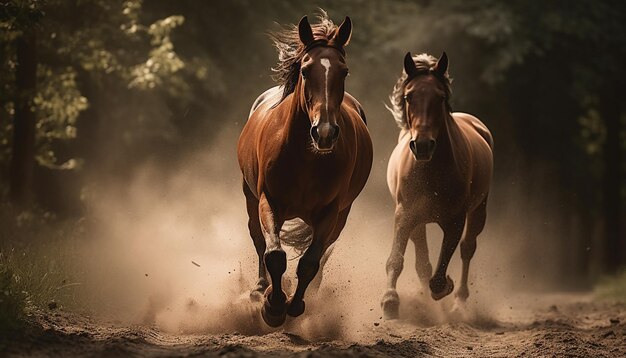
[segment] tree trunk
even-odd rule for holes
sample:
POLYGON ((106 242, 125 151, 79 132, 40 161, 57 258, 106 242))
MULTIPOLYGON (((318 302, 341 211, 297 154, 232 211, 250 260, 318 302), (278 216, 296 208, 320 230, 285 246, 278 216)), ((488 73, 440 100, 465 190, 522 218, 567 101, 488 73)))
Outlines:
POLYGON ((36 117, 33 107, 33 100, 36 88, 36 72, 37 68, 36 49, 36 38, 34 30, 26 32, 16 40, 16 56, 17 60, 16 71, 16 92, 13 131, 13 142, 10 175, 10 197, 13 203, 19 206, 28 205, 32 200, 32 184, 35 161, 35 129, 36 117))
POLYGON ((620 87, 615 83, 604 96, 602 108, 603 112, 603 116, 606 124, 606 139, 603 150, 604 156, 603 201, 604 228, 605 242, 605 265, 609 273, 615 273, 621 265, 624 265, 626 247, 623 246, 620 220, 621 210, 621 179, 622 151, 620 146, 621 112, 619 97, 620 87))

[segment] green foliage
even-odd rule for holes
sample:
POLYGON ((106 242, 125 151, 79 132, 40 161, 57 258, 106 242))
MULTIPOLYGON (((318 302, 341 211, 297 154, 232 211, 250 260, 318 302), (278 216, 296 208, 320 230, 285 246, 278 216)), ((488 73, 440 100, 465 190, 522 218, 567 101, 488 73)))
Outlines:
POLYGON ((147 32, 152 36, 151 43, 153 48, 150 52, 148 60, 141 64, 134 66, 131 72, 132 79, 129 84, 129 88, 152 89, 162 84, 164 79, 172 75, 184 67, 184 63, 179 57, 174 50, 174 46, 169 35, 173 29, 183 24, 184 20, 183 16, 171 16, 161 20, 157 21, 149 26, 147 32))
POLYGON ((43 5, 44 1, 40 0, 8 0, 0 4, 0 39, 7 41, 13 40, 22 34, 24 30, 32 26, 44 16, 43 5))
POLYGON ((581 128, 581 139, 580 144, 590 156, 596 156, 602 154, 602 149, 606 136, 606 128, 598 109, 598 102, 595 97, 591 97, 581 103, 585 111, 578 119, 579 124, 581 128))
POLYGON ((3 90, 1 96, 3 106, 0 124, 3 128, 0 138, 0 162, 6 163, 10 153, 13 109, 15 57, 15 49, 12 43, 23 31, 36 31, 38 35, 37 45, 38 59, 37 91, 33 104, 37 114, 36 146, 38 163, 53 169, 74 169, 80 167, 81 159, 65 159, 59 164, 54 143, 74 139, 77 135, 77 120, 88 107, 91 100, 84 92, 85 85, 89 83, 104 90, 107 84, 116 82, 137 90, 153 90, 161 85, 185 65, 174 49, 170 32, 184 23, 183 16, 168 16, 145 25, 141 23, 142 0, 129 0, 122 4, 101 0, 70 1, 52 0, 46 2, 34 1, 12 1, 4 6, 0 23, 1 52, 5 55, 0 60, 0 85, 3 90), (77 21, 68 21, 68 14, 82 18, 77 21))
POLYGON ((77 136, 76 122, 81 112, 85 110, 88 106, 87 98, 81 95, 76 82, 76 72, 70 67, 54 70, 50 68, 46 68, 42 65, 39 69, 40 84, 33 104, 37 108, 38 118, 36 126, 36 134, 38 150, 36 158, 39 164, 52 168, 67 169, 76 169, 77 160, 70 160, 59 165, 52 148, 53 140, 66 140, 73 139, 77 136))

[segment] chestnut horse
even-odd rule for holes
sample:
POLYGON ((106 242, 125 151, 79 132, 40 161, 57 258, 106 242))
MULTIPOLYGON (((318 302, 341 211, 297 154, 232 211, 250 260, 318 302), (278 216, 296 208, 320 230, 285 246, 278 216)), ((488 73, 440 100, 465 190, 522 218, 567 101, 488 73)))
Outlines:
POLYGON ((270 326, 277 327, 284 322, 287 314, 293 317, 301 315, 305 308, 304 297, 306 289, 320 269, 320 261, 328 249, 337 239, 345 224, 352 204, 365 185, 371 169, 373 152, 363 110, 358 102, 343 90, 348 72, 344 49, 350 38, 352 25, 348 16, 338 28, 322 12, 319 23, 311 27, 305 15, 296 27, 274 34, 273 39, 279 52, 278 77, 283 84, 267 91, 256 100, 238 143, 238 158, 243 177, 243 186, 249 219, 248 227, 259 258, 259 281, 252 294, 264 294, 265 298, 261 313, 264 320, 270 326), (281 237, 289 234, 281 231, 284 221, 299 218, 312 229, 312 238, 305 234, 296 239, 302 242, 311 241, 299 261, 297 269, 298 284, 293 296, 288 300, 281 287, 281 278, 287 266, 286 254, 281 245, 281 237), (271 284, 268 284, 266 271, 270 274, 271 284))
POLYGON ((414 56, 407 52, 404 61, 404 70, 390 97, 393 108, 389 108, 401 129, 398 142, 389 160, 387 175, 388 186, 396 204, 393 243, 391 253, 386 264, 388 286, 381 303, 386 319, 398 318, 399 299, 396 289, 396 282, 403 268, 404 255, 409 238, 415 245, 416 271, 424 289, 429 286, 433 300, 438 300, 453 292, 454 283, 446 273, 452 255, 460 241, 462 264, 461 284, 455 296, 461 305, 469 295, 467 284, 469 265, 476 249, 476 238, 483 230, 486 218, 486 207, 493 167, 493 139, 487 127, 474 116, 458 112, 452 113, 449 102, 451 93, 448 72, 448 59, 445 51, 439 60, 426 54, 414 56), (429 260, 425 227, 426 223, 436 223, 442 228, 444 235, 438 262, 434 275, 429 260))

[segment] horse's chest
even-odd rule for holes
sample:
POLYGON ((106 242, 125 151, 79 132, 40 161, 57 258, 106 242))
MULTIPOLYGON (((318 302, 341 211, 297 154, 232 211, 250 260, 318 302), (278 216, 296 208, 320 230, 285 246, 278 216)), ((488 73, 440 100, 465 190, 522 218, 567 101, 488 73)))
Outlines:
POLYGON ((444 221, 449 217, 463 211, 466 200, 468 189, 461 181, 448 174, 437 175, 420 173, 415 173, 403 186, 403 201, 424 220, 428 222, 437 222, 444 221))
POLYGON ((346 167, 340 165, 335 161, 330 159, 320 162, 312 162, 287 159, 277 161, 267 168, 267 176, 265 185, 275 199, 286 208, 310 208, 322 206, 332 202, 349 182, 350 175, 346 171, 346 167))

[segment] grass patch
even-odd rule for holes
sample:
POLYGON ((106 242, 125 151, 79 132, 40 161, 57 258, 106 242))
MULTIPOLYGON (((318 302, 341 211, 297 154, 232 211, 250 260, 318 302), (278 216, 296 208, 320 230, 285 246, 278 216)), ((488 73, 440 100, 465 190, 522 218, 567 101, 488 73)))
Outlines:
POLYGON ((594 292, 598 298, 615 300, 626 303, 626 268, 624 268, 617 274, 612 276, 608 276, 601 278, 594 288, 594 292))
POLYGON ((8 267, 6 267, 0 263, 0 333, 4 333, 21 328, 24 322, 27 301, 27 297, 20 289, 19 285, 15 281, 15 277, 8 267))
POLYGON ((48 213, 35 211, 23 212, 16 215, 8 205, 3 205, 0 209, 0 333, 19 329, 24 326, 27 316, 38 310, 53 310, 62 308, 75 309, 79 306, 77 298, 77 289, 80 285, 76 281, 77 273, 77 248, 82 232, 82 223, 78 220, 68 220, 60 221, 48 213))

